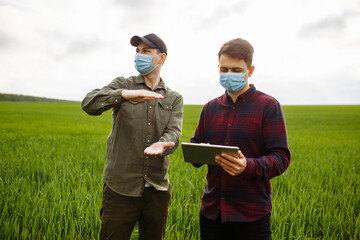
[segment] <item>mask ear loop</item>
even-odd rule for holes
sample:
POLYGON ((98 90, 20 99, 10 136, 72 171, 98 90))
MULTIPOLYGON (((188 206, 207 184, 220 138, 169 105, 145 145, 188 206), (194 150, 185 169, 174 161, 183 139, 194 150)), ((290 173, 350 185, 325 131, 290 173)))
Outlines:
MULTIPOLYGON (((153 67, 156 68, 160 65, 163 65, 163 63, 159 63, 155 66, 153 67)), ((159 56, 160 56, 164 53, 160 53, 158 54, 156 55, 159 56)), ((160 60, 161 60, 161 59, 160 58, 160 60)))

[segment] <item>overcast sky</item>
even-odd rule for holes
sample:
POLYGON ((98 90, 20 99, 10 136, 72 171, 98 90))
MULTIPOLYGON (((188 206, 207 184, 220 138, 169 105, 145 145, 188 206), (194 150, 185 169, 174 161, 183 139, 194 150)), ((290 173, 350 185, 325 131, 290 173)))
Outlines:
POLYGON ((251 0, 246 1, 192 0, 173 1, 121 0, 0 0, 0 92, 21 94, 81 101, 88 91, 107 85, 114 78, 120 76, 126 77, 138 74, 134 67, 135 48, 130 45, 130 38, 134 35, 145 35, 149 33, 155 33, 163 39, 168 48, 168 57, 162 69, 161 75, 168 86, 183 95, 185 104, 203 104, 225 92, 219 82, 217 54, 222 44, 231 39, 240 37, 249 41, 255 49, 253 63, 255 71, 249 82, 254 83, 257 89, 273 96, 283 105, 306 104, 360 104, 360 0, 251 0))

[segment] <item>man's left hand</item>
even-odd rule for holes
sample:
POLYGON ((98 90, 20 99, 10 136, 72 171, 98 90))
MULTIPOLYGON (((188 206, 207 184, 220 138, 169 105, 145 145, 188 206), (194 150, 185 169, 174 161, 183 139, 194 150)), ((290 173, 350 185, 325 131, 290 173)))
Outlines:
POLYGON ((216 162, 229 174, 233 176, 236 176, 240 174, 245 170, 247 163, 247 161, 245 157, 239 149, 238 155, 237 157, 224 153, 221 154, 221 156, 216 156, 215 158, 215 162, 216 162))
POLYGON ((155 143, 154 143, 145 149, 144 152, 145 155, 154 156, 161 156, 166 148, 175 146, 175 143, 173 142, 157 142, 155 143))

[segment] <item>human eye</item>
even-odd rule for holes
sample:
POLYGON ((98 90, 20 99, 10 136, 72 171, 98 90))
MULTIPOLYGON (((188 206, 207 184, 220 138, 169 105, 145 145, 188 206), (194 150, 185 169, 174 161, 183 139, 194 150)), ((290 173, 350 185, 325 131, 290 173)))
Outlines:
POLYGON ((239 73, 243 72, 243 69, 239 68, 235 68, 231 70, 233 71, 231 72, 239 73))
POLYGON ((220 73, 221 72, 225 73, 229 71, 229 69, 224 67, 221 67, 220 69, 220 73))

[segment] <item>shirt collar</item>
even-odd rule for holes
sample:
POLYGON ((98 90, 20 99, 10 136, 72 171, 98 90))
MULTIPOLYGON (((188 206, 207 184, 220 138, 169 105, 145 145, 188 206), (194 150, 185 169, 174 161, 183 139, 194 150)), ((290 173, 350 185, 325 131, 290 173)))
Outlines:
MULTIPOLYGON (((145 82, 143 77, 140 73, 138 76, 136 76, 135 80, 136 84, 144 84, 145 86, 145 82)), ((164 81, 163 82, 162 78, 160 78, 160 82, 159 84, 155 90, 158 89, 164 89, 165 91, 166 92, 167 92, 167 88, 164 81)))
MULTIPOLYGON (((236 103, 248 101, 247 100, 250 98, 255 94, 256 90, 256 88, 254 84, 250 84, 250 88, 246 91, 237 97, 236 103)), ((232 100, 227 91, 225 91, 224 98, 222 99, 228 102, 233 103, 232 100)))

